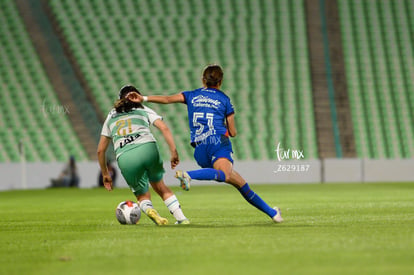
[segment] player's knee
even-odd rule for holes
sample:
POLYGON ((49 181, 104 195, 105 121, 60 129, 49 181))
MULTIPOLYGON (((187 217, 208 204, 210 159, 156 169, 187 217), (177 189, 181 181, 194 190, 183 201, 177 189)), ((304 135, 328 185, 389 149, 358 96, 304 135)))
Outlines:
POLYGON ((228 181, 230 178, 230 173, 227 172, 220 169, 217 169, 218 174, 217 181, 222 182, 228 182, 228 181))

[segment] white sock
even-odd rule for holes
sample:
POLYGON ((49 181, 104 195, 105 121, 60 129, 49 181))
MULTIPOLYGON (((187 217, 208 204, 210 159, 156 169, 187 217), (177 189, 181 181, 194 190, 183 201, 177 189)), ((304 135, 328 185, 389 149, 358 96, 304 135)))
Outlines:
POLYGON ((144 200, 140 202, 139 201, 139 205, 142 211, 146 214, 146 210, 150 208, 154 208, 151 201, 149 200, 144 200))
POLYGON ((174 217, 177 221, 182 221, 187 219, 183 213, 183 212, 180 205, 178 200, 175 195, 173 195, 164 201, 165 205, 166 205, 170 212, 174 217))

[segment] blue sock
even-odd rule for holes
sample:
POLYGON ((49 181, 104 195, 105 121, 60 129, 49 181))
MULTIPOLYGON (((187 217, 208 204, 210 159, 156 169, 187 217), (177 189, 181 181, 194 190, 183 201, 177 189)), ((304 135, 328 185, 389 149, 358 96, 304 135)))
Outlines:
POLYGON ((225 175, 223 171, 214 169, 212 168, 205 168, 196 170, 188 171, 187 170, 188 175, 192 178, 190 179, 203 180, 214 180, 220 182, 224 182, 225 180, 225 175))
POLYGON ((277 211, 269 206, 268 204, 261 199, 259 195, 258 195, 253 191, 251 189, 247 183, 239 189, 239 191, 248 202, 260 210, 265 213, 270 217, 273 218, 277 213, 277 211))

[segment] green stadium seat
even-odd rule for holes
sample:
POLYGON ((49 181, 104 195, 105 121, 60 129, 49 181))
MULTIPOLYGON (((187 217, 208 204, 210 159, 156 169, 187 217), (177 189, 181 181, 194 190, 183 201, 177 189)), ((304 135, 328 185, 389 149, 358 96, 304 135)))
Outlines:
POLYGON ((409 38, 414 29, 405 12, 394 13, 394 10, 404 11, 412 5, 411 1, 348 1, 340 0, 339 7, 344 49, 346 71, 347 75, 352 116, 354 121, 355 137, 358 156, 365 158, 403 158, 412 157, 413 145, 413 132, 414 118, 408 114, 413 105, 409 103, 409 98, 412 94, 409 85, 413 83, 413 78, 406 75, 409 65, 414 63, 413 55, 404 56, 400 54, 413 46, 409 38), (408 129, 408 131, 398 129, 400 128, 408 129), (406 37, 402 41, 400 37, 406 37), (371 150, 364 147, 374 148, 371 150))
MULTIPOLYGON (((49 142, 40 142, 38 138, 48 135, 42 130, 47 129, 52 126, 45 117, 50 110, 44 108, 44 103, 54 106, 63 105, 58 102, 36 53, 13 1, 1 1, 0 17, 2 25, 6 27, 0 29, 0 52, 6 54, 1 56, 3 65, 0 81, 3 88, 2 93, 1 103, 3 114, 1 122, 8 128, 8 133, 4 136, 16 137, 20 137, 25 140, 26 148, 26 156, 28 161, 42 161, 63 160, 63 158, 57 159, 48 157, 48 150, 52 150, 49 142)), ((7 147, 0 161, 5 161, 12 162, 19 161, 18 148, 10 142, 9 137, 1 139, 7 147)), ((65 116, 57 116, 53 117, 58 121, 56 125, 60 125, 65 120, 65 116)), ((65 134, 75 136, 74 132, 67 123, 65 134)), ((80 143, 78 142, 73 145, 82 150, 80 143)), ((61 154, 66 154, 63 149, 61 154)))

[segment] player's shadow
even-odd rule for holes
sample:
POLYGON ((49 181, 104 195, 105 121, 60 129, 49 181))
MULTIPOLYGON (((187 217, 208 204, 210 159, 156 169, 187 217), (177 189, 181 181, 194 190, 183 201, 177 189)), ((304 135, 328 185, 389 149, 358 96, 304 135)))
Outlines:
POLYGON ((310 227, 308 228, 318 227, 323 226, 321 227, 326 227, 326 225, 311 224, 303 223, 295 223, 285 222, 278 224, 271 222, 261 222, 257 223, 234 224, 229 223, 215 224, 194 223, 187 225, 173 225, 163 226, 161 227, 169 229, 174 228, 186 229, 184 228, 193 229, 198 229, 196 228, 202 229, 211 228, 209 229, 218 228, 244 228, 255 227, 259 228, 268 227, 272 227, 276 229, 291 228, 303 228, 310 227))

